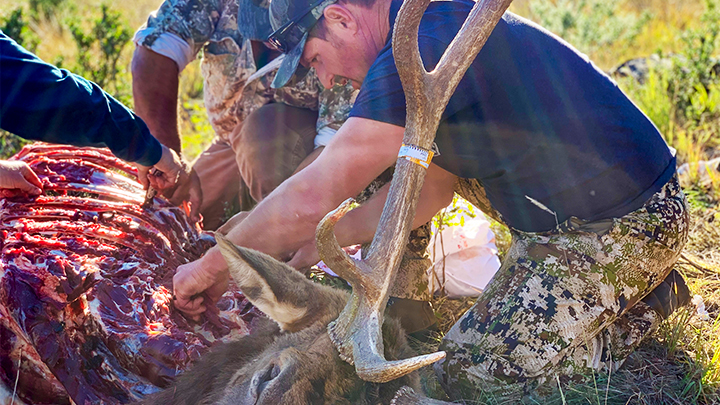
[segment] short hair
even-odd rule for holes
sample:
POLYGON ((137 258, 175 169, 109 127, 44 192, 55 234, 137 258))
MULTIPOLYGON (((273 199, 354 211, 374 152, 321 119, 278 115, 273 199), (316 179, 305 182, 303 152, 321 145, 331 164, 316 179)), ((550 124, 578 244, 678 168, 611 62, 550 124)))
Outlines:
MULTIPOLYGON (((309 34, 310 37, 316 37, 321 39, 326 40, 327 29, 326 28, 324 15, 319 18, 317 22, 310 31, 309 34)), ((342 4, 351 4, 356 5, 360 7, 369 9, 375 4, 376 0, 338 0, 337 3, 342 4)))
POLYGON ((353 4, 364 8, 368 8, 372 7, 375 3, 376 0, 338 0, 338 3, 345 4, 353 4))

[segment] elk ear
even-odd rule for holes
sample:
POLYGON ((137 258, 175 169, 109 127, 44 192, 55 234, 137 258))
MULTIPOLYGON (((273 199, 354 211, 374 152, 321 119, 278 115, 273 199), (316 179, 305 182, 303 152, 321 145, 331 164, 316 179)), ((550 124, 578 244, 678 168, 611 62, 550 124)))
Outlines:
POLYGON ((293 268, 265 254, 252 249, 237 246, 217 232, 215 238, 222 254, 227 262, 231 276, 249 301, 272 319, 278 323, 282 330, 292 332, 305 328, 325 314, 330 306, 332 299, 332 293, 325 288, 312 282, 293 268))

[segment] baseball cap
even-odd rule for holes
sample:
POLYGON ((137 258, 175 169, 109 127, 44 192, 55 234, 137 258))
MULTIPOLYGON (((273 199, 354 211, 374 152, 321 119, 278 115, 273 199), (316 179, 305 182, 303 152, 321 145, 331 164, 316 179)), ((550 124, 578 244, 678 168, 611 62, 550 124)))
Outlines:
POLYGON ((338 0, 272 0, 270 6, 270 22, 274 30, 267 39, 270 44, 285 55, 271 86, 273 88, 279 88, 287 84, 297 70, 309 32, 322 16, 325 8, 338 0))
POLYGON ((243 39, 247 39, 259 41, 264 41, 273 30, 269 18, 269 0, 238 0, 238 14, 237 18, 238 30, 243 39))

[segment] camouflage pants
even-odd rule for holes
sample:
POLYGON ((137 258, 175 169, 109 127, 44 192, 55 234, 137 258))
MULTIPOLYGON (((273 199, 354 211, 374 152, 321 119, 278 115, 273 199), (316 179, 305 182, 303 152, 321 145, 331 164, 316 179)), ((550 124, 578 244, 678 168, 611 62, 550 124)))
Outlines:
POLYGON ((513 232, 513 241, 503 265, 474 305, 451 329, 444 338, 440 348, 447 352, 447 358, 434 368, 451 399, 476 399, 483 394, 503 395, 526 392, 555 377, 577 378, 604 367, 617 368, 646 334, 658 325, 660 317, 640 300, 662 282, 671 270, 687 240, 689 220, 685 198, 675 177, 640 208, 624 217, 588 223, 573 217, 549 233, 513 232))

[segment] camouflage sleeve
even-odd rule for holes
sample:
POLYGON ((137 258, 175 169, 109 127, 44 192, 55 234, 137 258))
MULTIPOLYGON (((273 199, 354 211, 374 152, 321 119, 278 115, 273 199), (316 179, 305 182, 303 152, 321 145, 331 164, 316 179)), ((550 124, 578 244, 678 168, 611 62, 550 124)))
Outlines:
POLYGON ((343 85, 337 84, 329 89, 322 89, 319 95, 319 114, 316 128, 318 132, 325 128, 330 128, 336 130, 347 120, 350 111, 359 91, 354 89, 350 83, 343 85))
MULTIPOLYGON (((297 107, 305 108, 313 110, 318 110, 318 99, 322 88, 314 70, 310 70, 308 74, 303 78, 298 81, 294 77, 289 83, 283 87, 275 90, 274 98, 276 102, 280 102, 297 107)), ((270 81, 276 72, 274 71, 270 81)))
POLYGON ((150 15, 146 24, 141 29, 145 36, 138 44, 150 48, 162 33, 170 33, 176 35, 190 45, 195 55, 199 52, 203 45, 209 41, 213 35, 217 24, 222 15, 223 9, 223 0, 165 0, 157 11, 150 15))
POLYGON ((347 119, 358 92, 349 83, 345 85, 336 85, 330 89, 325 89, 321 84, 313 69, 299 82, 291 82, 283 88, 276 90, 275 101, 295 106, 319 111, 316 129, 318 133, 322 132, 325 136, 330 137, 329 132, 335 132, 347 119))

